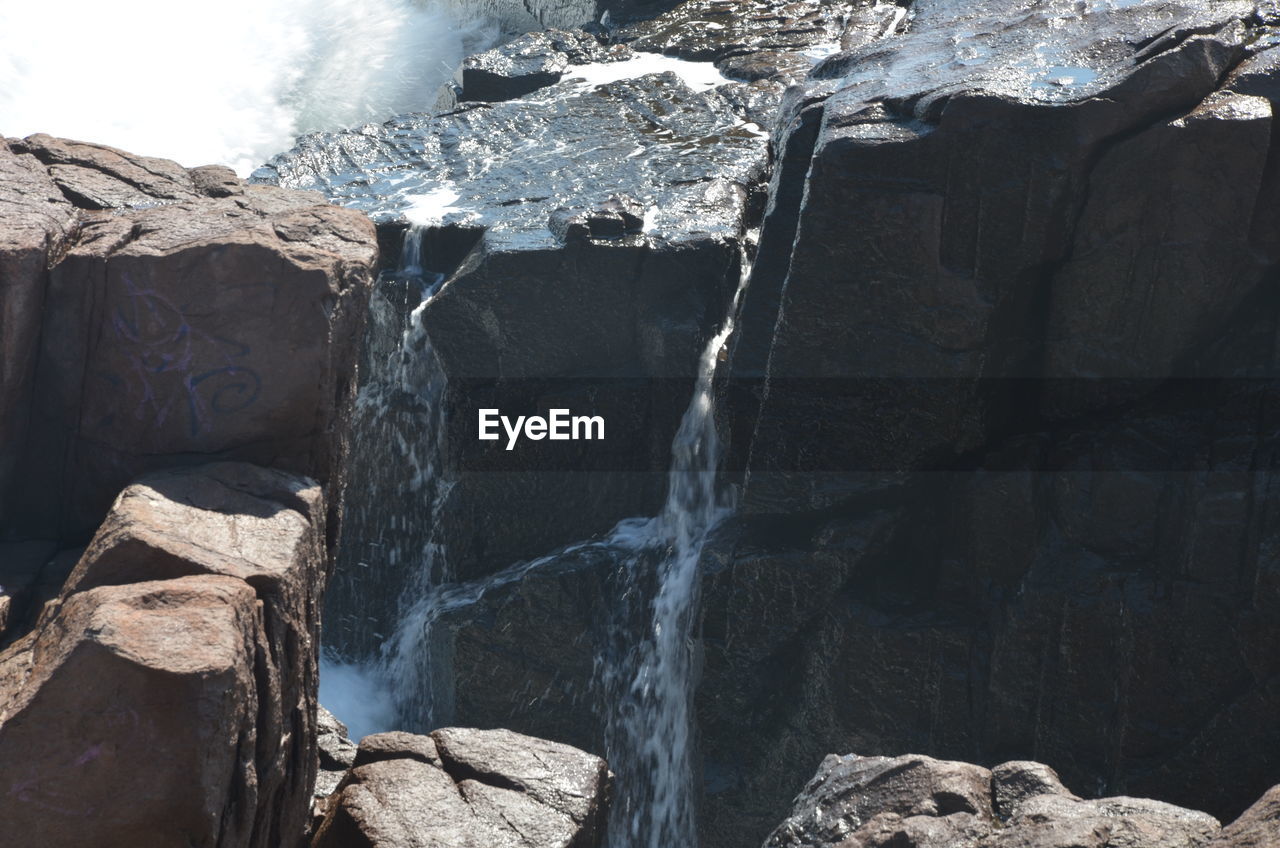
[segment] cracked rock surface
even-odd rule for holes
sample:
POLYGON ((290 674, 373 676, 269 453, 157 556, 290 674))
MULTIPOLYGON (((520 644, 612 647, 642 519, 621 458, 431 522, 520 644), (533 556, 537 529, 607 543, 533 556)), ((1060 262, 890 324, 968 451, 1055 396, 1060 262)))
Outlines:
POLYGON ((604 761, 571 747, 506 731, 446 728, 423 737, 405 733, 374 734, 362 740, 353 766, 335 792, 323 805, 326 813, 310 844, 318 848, 597 848, 603 837, 612 777, 604 761))
POLYGON ((1067 790, 1050 767, 1031 761, 1008 762, 990 770, 969 764, 943 761, 924 756, 872 757, 829 756, 797 798, 791 815, 768 837, 764 848, 1121 848, 1251 848, 1249 832, 1266 814, 1247 813, 1239 822, 1222 829, 1217 820, 1207 814, 1148 799, 1118 797, 1084 800, 1067 790))

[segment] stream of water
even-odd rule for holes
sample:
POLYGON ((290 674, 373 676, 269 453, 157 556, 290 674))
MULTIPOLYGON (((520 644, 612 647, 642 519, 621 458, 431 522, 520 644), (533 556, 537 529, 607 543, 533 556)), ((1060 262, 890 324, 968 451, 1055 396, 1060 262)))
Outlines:
MULTIPOLYGON (((420 230, 411 230, 399 270, 379 283, 416 282, 422 301, 403 318, 383 316, 373 335, 399 342, 373 354, 385 369, 362 389, 353 469, 376 469, 348 503, 348 536, 378 539, 364 554, 411 573, 392 633, 372 633, 365 643, 382 647, 362 661, 326 660, 320 699, 350 724, 353 736, 390 728, 428 729, 453 718, 449 639, 438 638, 444 617, 544 567, 573 561, 604 565, 621 576, 609 614, 610 645, 597 648, 597 681, 605 714, 606 754, 618 778, 609 833, 611 848, 692 848, 696 843, 693 718, 691 710, 694 680, 692 638, 698 607, 698 564, 707 535, 734 508, 729 494, 716 485, 721 451, 714 414, 713 391, 718 356, 733 328, 733 319, 749 270, 745 270, 727 317, 700 354, 693 393, 673 442, 665 505, 655 517, 625 519, 604 537, 575 544, 476 581, 451 583, 446 554, 431 530, 451 484, 443 475, 442 399, 446 386, 419 318, 440 280, 421 271, 420 230), (404 480, 384 472, 393 468, 406 469, 404 480)), ((346 568, 347 578, 367 581, 358 562, 346 568)), ((355 595, 370 597, 370 586, 361 585, 355 595)))

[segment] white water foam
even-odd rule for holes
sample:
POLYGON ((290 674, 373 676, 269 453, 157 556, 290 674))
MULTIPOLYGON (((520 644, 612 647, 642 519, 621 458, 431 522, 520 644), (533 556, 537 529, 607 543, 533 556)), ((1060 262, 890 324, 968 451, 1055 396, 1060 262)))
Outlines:
POLYGON ((348 737, 357 742, 366 735, 396 729, 397 717, 392 695, 385 680, 365 664, 345 662, 325 651, 320 659, 319 701, 348 727, 348 737))
POLYGON ((229 164, 244 176, 275 153, 289 148, 301 133, 347 127, 431 107, 438 89, 467 52, 487 46, 496 36, 496 27, 461 19, 459 13, 412 0, 223 0, 215 6, 158 0, 63 0, 54 8, 45 3, 0 2, 0 134, 15 137, 39 132, 113 145, 138 154, 175 159, 183 165, 229 164))
POLYGON ((638 53, 632 58, 625 61, 594 63, 570 68, 561 84, 577 85, 585 89, 618 81, 637 78, 648 74, 675 73, 692 91, 704 91, 733 81, 726 77, 710 62, 695 62, 652 53, 638 53))

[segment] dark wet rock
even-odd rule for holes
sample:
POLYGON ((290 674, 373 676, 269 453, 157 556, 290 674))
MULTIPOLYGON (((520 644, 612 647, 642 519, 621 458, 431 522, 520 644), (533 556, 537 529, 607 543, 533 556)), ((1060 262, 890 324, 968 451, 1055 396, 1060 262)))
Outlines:
POLYGON ((812 60, 802 53, 777 51, 759 51, 751 53, 731 56, 721 60, 717 65, 726 77, 751 82, 759 80, 782 79, 791 81, 802 78, 808 74, 813 64, 812 60))
POLYGON ((84 540, 128 480, 149 469, 219 458, 245 459, 313 475, 337 488, 354 388, 352 369, 376 253, 373 228, 359 214, 331 207, 316 195, 241 184, 223 167, 193 169, 109 148, 39 135, 3 144, 4 201, 17 215, 5 217, 6 248, 0 259, 11 264, 14 283, 3 294, 5 360, 5 437, 0 462, 0 489, 11 505, 0 513, 0 534, 84 540))
POLYGON ((611 778, 604 761, 569 747, 501 730, 443 729, 421 739, 422 744, 396 744, 407 756, 390 756, 354 766, 329 804, 329 812, 311 843, 316 848, 337 848, 460 845, 509 845, 518 848, 596 848, 601 844, 611 778), (440 760, 424 761, 415 754, 425 746, 440 749, 440 760))
POLYGON ((624 45, 604 45, 595 36, 582 31, 548 30, 542 32, 528 33, 504 45, 466 58, 457 74, 460 101, 500 101, 514 99, 559 82, 572 65, 619 61, 631 58, 633 52, 624 45))
POLYGON ((0 838, 66 846, 83 840, 86 815, 92 816, 95 845, 270 846, 292 844, 302 835, 316 775, 316 671, 320 603, 326 570, 324 502, 318 486, 308 479, 243 464, 226 463, 153 475, 129 487, 117 501, 57 600, 42 613, 38 627, 0 655, 0 765, 11 787, 0 798, 0 838))
MULTIPOLYGON (((766 163, 765 139, 740 108, 741 99, 687 84, 672 72, 592 86, 570 78, 518 100, 470 106, 436 117, 410 116, 358 131, 310 136, 258 175, 289 186, 321 189, 336 202, 365 210, 386 230, 402 230, 409 216, 434 221, 424 238, 437 245, 447 231, 472 233, 466 250, 442 270, 446 278, 420 317, 449 383, 457 433, 450 441, 457 477, 440 524, 456 576, 465 580, 600 532, 623 517, 653 511, 661 500, 672 435, 681 415, 700 347, 726 310, 738 282, 745 236, 755 208, 748 202, 766 163), (487 451, 474 432, 476 408, 532 405, 563 392, 620 427, 602 444, 533 442, 519 452, 487 451), (588 237, 563 241, 572 220, 580 218, 588 237), (629 197, 624 209, 604 209, 617 194, 629 197), (485 401, 485 391, 502 393, 502 402, 485 401), (482 529, 498 523, 501 535, 482 529)), ((354 546, 369 543, 358 560, 382 567, 372 527, 349 536, 354 546)))
POLYGON ((1236 820, 1223 828, 1222 832, 1210 843, 1209 848, 1266 848, 1280 844, 1280 785, 1268 791, 1261 799, 1247 810, 1236 820))
POLYGON ((694 61, 721 61, 731 57, 764 52, 792 51, 800 53, 838 42, 855 4, 846 2, 822 2, 815 0, 688 0, 660 16, 622 28, 616 36, 638 50, 660 53, 694 61))
MULTIPOLYGON (((697 696, 703 848, 756 845, 784 814, 788 797, 828 750, 915 750, 988 764, 1037 756, 1083 795, 1152 795, 1230 819, 1276 780, 1280 618, 1274 392, 1260 381, 1275 376, 1276 163, 1269 144, 1276 64, 1249 4, 1182 2, 1100 4, 921 1, 906 32, 870 45, 865 36, 898 30, 893 19, 852 16, 839 50, 787 96, 774 150, 768 210, 719 408, 733 440, 728 470, 747 472, 743 512, 705 555, 697 696)), ((458 720, 488 720, 589 746, 601 719, 587 699, 608 575, 593 566, 530 574, 450 616, 458 720)), ((1203 818, 1078 802, 1046 768, 1016 763, 995 769, 997 813, 1045 797, 1061 834, 1087 840, 1112 812, 1194 843, 1203 818)), ((950 817, 884 814, 858 845, 943 839, 950 817)), ((951 832, 976 840, 987 823, 961 811, 951 832)), ((728 101, 749 91, 739 82, 715 91, 728 101)), ((750 68, 751 52, 721 60, 750 68)))
POLYGON ((829 56, 785 104, 770 206, 736 342, 726 392, 735 453, 728 462, 747 473, 743 509, 775 534, 727 543, 725 574, 762 559, 811 561, 829 550, 813 528, 895 510, 880 543, 831 570, 829 599, 793 612, 794 643, 773 648, 771 690, 734 698, 746 661, 707 639, 707 676, 699 689, 700 728, 714 728, 750 715, 753 742, 776 755, 768 762, 712 731, 703 754, 726 778, 704 803, 707 834, 776 804, 777 787, 813 762, 814 748, 922 751, 986 763, 1036 755, 1089 794, 1150 795, 1231 818, 1274 781, 1280 739, 1261 716, 1280 707, 1275 664, 1262 659, 1280 601, 1270 557, 1277 526, 1273 455, 1276 301, 1267 281, 1274 272, 1274 158, 1270 145, 1272 61, 1257 37, 1250 4, 1151 2, 1116 5, 921 2, 905 34, 829 56))
MULTIPOLYGON (((1144 145, 1172 144, 1163 154, 1204 181, 1223 151, 1198 133, 1223 134, 1222 145, 1243 144, 1247 171, 1265 151, 1243 137, 1263 127, 1231 107, 1232 121, 1199 106, 1243 52, 1245 5, 1141 3, 1084 14, 1040 7, 1023 15, 1017 2, 918 5, 911 29, 888 49, 873 45, 833 56, 821 63, 807 92, 793 95, 779 144, 809 165, 784 181, 809 176, 802 208, 777 203, 761 239, 783 238, 783 261, 758 264, 746 305, 733 371, 742 378, 756 377, 766 355, 773 388, 760 414, 754 439, 783 449, 760 452, 748 481, 746 509, 769 511, 774 469, 904 471, 980 448, 1000 428, 1004 406, 1013 402, 977 379, 1038 376, 1043 328, 1072 320, 1070 264, 1053 274, 1090 225, 1083 207, 1091 177, 1102 181, 1107 158, 1144 145), (1157 43, 1135 59, 1142 36, 1160 37, 1172 16, 1203 34, 1157 43), (819 419, 852 422, 843 438, 830 438, 813 423, 819 419), (830 378, 814 395, 803 395, 815 377, 830 378), (959 31, 988 33, 956 44, 959 31), (1035 52, 1046 38, 1054 56, 1035 52), (886 238, 904 249, 883 253, 886 238), (785 286, 785 303, 772 300, 785 286), (866 222, 849 231, 847 220, 866 222)), ((1236 249, 1241 265, 1223 309, 1257 285, 1259 269, 1236 249)), ((1222 319, 1210 309, 1202 324, 1153 354, 1165 361, 1222 319)), ((1126 230, 1114 250, 1162 252, 1137 230, 1126 230)), ((1235 219, 1203 246, 1239 243, 1235 219)), ((841 497, 838 483, 813 490, 814 507, 841 497)), ((779 480, 781 502, 792 499, 797 480, 779 480)), ((1187 195, 1218 194, 1213 179, 1187 195)), ((1052 376, 1102 376, 1078 370, 1057 369, 1052 376)), ((1184 207, 1165 205, 1163 212, 1182 221, 1184 207)), ((1124 345, 1122 328, 1110 340, 1092 346, 1124 345)), ((1097 252, 1079 247, 1074 258, 1083 263, 1097 252)), ((1139 287, 1143 269, 1131 267, 1132 284, 1139 287)), ((864 485, 847 477, 845 496, 864 485)), ((1120 211, 1140 207, 1132 192, 1120 211)))
POLYGON ((645 207, 631 197, 614 195, 586 212, 577 212, 563 207, 551 213, 548 225, 557 238, 566 243, 587 238, 598 239, 620 239, 629 236, 640 236, 643 230, 645 207))
POLYGON ((1112 798, 1084 801, 1065 790, 1047 767, 1037 763, 1008 763, 991 772, 976 766, 911 755, 893 758, 830 755, 815 776, 796 799, 792 815, 769 836, 765 848, 1029 848, 1104 848, 1122 845, 1137 848, 1201 848, 1220 831, 1218 821, 1205 814, 1146 799, 1112 798), (1014 781, 1022 789, 1037 788, 1013 800, 1005 796, 1010 806, 998 819, 992 810, 992 775, 998 799, 1001 785, 1014 781))

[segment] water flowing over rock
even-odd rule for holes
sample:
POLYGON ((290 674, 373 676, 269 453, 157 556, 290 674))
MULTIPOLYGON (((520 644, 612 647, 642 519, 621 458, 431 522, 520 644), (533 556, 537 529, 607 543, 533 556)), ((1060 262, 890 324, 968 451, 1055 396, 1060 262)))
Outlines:
POLYGON ((327 805, 328 812, 311 843, 316 848, 433 848, 437 846, 512 846, 516 848, 597 848, 601 846, 612 778, 604 761, 572 748, 506 731, 446 728, 423 737, 405 733, 371 734, 362 741, 353 767, 327 805))
POLYGON ((310 479, 240 463, 222 463, 149 475, 122 492, 56 602, 45 610, 36 629, 0 655, 0 818, 0 840, 7 844, 82 845, 89 827, 94 845, 274 847, 293 844, 302 836, 316 775, 316 681, 320 606, 327 567, 324 499, 319 486, 310 479))
MULTIPOLYGON (((408 220, 422 222, 425 271, 443 278, 415 317, 449 383, 452 426, 448 461, 458 472, 438 524, 453 576, 477 576, 607 530, 622 517, 656 511, 662 499, 666 458, 691 386, 701 346, 719 323, 738 284, 741 244, 757 210, 752 199, 765 163, 764 137, 745 111, 737 85, 699 67, 651 56, 639 63, 607 62, 519 100, 469 105, 439 116, 411 116, 361 131, 311 136, 257 175, 288 186, 320 188, 336 201, 366 210, 378 221, 385 243, 397 244, 408 220), (568 455, 565 443, 532 445, 513 464, 502 450, 486 453, 476 447, 474 417, 478 399, 491 389, 515 407, 552 390, 593 400, 606 419, 621 422, 619 447, 568 455), (591 218, 616 195, 625 195, 644 209, 642 231, 578 238, 566 221, 591 218), (501 535, 483 528, 501 523, 501 535)), ((351 544, 371 543, 356 560, 377 567, 388 560, 372 533, 354 533, 351 544)), ((407 313, 421 298, 403 298, 407 313)))
MULTIPOLYGON (((427 284, 383 285, 402 305, 391 348, 415 357, 399 340, 421 333, 448 384, 442 462, 458 472, 430 527, 400 521, 429 537, 385 555, 372 544, 353 556, 367 570, 431 560, 433 572, 399 629, 435 646, 422 663, 448 678, 435 701, 462 723, 503 724, 609 753, 620 780, 615 827, 639 806, 675 811, 676 831, 640 826, 625 845, 693 844, 685 823, 696 807, 701 848, 757 844, 781 817, 789 795, 828 750, 913 750, 988 763, 1035 755, 1091 795, 1153 794, 1230 819, 1276 779, 1277 582, 1274 459, 1275 296, 1274 15, 1247 2, 920 0, 911 6, 694 2, 612 33, 633 56, 584 66, 539 37, 476 61, 535 91, 353 131, 308 137, 258 178, 313 189, 375 215, 388 254, 417 241, 427 284), (531 451, 512 461, 473 451, 475 431, 450 429, 484 397, 556 395, 570 378, 583 396, 630 375, 665 377, 670 404, 621 405, 605 417, 642 422, 651 439, 593 477, 554 474, 599 455, 531 451), (711 390, 694 401, 729 438, 716 498, 738 494, 738 517, 702 521, 684 549, 650 523, 613 521, 662 511, 661 481, 635 482, 619 470, 666 463, 700 354, 713 356, 711 390), (660 692, 676 693, 679 731, 619 746, 660 692), (661 788, 636 789, 631 766, 656 751, 665 776, 661 788), (680 599, 675 629, 654 627, 672 594, 680 599), (737 323, 725 346, 704 347, 728 315, 737 323), (729 83, 677 58, 714 59, 729 83), (729 305, 741 269, 749 270, 740 310, 729 305), (649 650, 666 639, 676 644, 658 663, 649 650)), ((355 652, 369 651, 388 618, 353 594, 342 610, 355 652)), ((1054 818, 1086 834, 1107 810, 1057 794, 1054 818)), ((885 819, 866 839, 923 839, 948 823, 920 822, 916 836, 885 819)), ((1030 770, 999 804, 1056 783, 1030 770)), ((976 840, 984 827, 980 808, 959 828, 976 840)))

